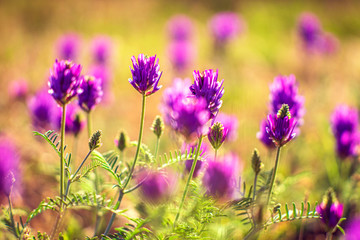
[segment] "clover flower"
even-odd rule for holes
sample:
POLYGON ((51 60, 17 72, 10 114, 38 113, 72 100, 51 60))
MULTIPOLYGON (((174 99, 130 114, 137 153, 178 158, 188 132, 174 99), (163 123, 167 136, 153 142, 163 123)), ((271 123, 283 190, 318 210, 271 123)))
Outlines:
POLYGON ((96 64, 104 65, 107 64, 111 55, 112 47, 112 42, 110 38, 111 37, 105 36, 100 35, 93 38, 91 45, 91 50, 93 58, 96 64))
POLYGON ((129 79, 130 84, 140 93, 148 96, 158 91, 162 86, 157 86, 162 74, 163 73, 159 71, 160 67, 158 63, 159 59, 156 59, 156 55, 148 57, 143 54, 139 54, 137 60, 134 56, 131 58, 133 66, 133 70, 130 67, 133 79, 129 79))
POLYGON ((52 70, 50 70, 49 87, 49 92, 58 104, 62 106, 70 102, 77 94, 77 90, 81 82, 80 73, 81 75, 81 65, 75 64, 70 61, 62 61, 64 60, 59 61, 56 59, 52 70))
POLYGON ((76 60, 79 54, 79 50, 81 43, 80 37, 76 34, 75 33, 71 33, 62 36, 58 39, 57 46, 57 55, 60 59, 71 60, 76 60))
POLYGON ((275 77, 273 82, 270 86, 270 113, 275 114, 279 111, 283 104, 288 104, 292 117, 296 119, 301 126, 303 120, 302 119, 305 111, 304 108, 304 97, 298 94, 298 89, 296 79, 294 75, 284 76, 280 75, 275 77))
POLYGON ((102 99, 103 93, 101 85, 101 80, 92 76, 86 75, 85 76, 81 76, 81 83, 78 90, 78 100, 79 105, 85 112, 89 112, 98 104, 99 104, 102 99))
POLYGON ((223 44, 228 42, 236 37, 242 32, 245 27, 244 21, 235 13, 231 12, 222 12, 215 14, 211 19, 209 23, 210 30, 217 43, 223 44))
POLYGON ((336 151, 339 157, 344 158, 355 155, 356 147, 359 144, 360 140, 358 128, 359 127, 358 112, 357 110, 348 106, 344 105, 340 105, 336 107, 331 116, 331 121, 330 119, 332 131, 335 137, 336 143, 336 151))
POLYGON ((238 120, 236 116, 234 115, 228 115, 224 113, 221 112, 220 111, 216 117, 216 121, 223 123, 224 131, 227 132, 227 133, 225 141, 234 141, 237 139, 238 129, 238 120))
POLYGON ((306 50, 311 52, 317 49, 319 37, 321 36, 322 32, 322 28, 320 23, 318 19, 314 14, 310 13, 304 13, 300 15, 298 22, 298 32, 301 39, 306 50))
POLYGON ((268 127, 268 121, 265 119, 261 122, 260 126, 260 130, 257 134, 256 136, 268 149, 272 149, 275 148, 275 144, 274 143, 270 137, 270 136, 267 132, 266 128, 268 127))
POLYGON ((280 147, 284 145, 290 141, 294 138, 295 138, 296 134, 294 130, 297 124, 296 119, 292 118, 289 110, 289 106, 285 104, 283 104, 283 105, 276 115, 274 114, 269 114, 268 117, 268 126, 266 127, 266 131, 269 135, 270 137, 277 147, 280 147))
POLYGON ((222 104, 221 96, 222 97, 224 93, 223 82, 225 81, 223 80, 220 82, 217 81, 218 75, 218 70, 214 71, 211 69, 201 72, 195 70, 193 73, 194 79, 194 83, 190 86, 190 90, 193 96, 197 98, 204 98, 207 104, 207 108, 210 114, 210 118, 214 118, 217 114, 222 104))
POLYGON ((326 226, 329 230, 333 229, 337 224, 341 218, 343 213, 343 204, 339 203, 337 199, 336 198, 335 194, 332 189, 329 189, 323 199, 322 203, 320 204, 316 207, 316 211, 320 216, 322 221, 326 226))
POLYGON ((192 22, 188 16, 184 15, 175 15, 169 20, 167 24, 167 28, 168 34, 171 39, 172 40, 181 41, 188 40, 192 37, 193 33, 193 26, 192 22))

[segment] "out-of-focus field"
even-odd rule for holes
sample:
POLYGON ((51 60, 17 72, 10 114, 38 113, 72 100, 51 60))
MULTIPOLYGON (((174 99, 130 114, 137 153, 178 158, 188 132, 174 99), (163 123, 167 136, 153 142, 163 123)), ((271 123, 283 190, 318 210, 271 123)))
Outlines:
MULTIPOLYGON (((136 141, 140 119, 141 97, 128 82, 130 76, 131 56, 140 54, 157 55, 163 74, 160 81, 164 88, 147 100, 144 138, 143 142, 154 148, 156 139, 149 129, 155 116, 160 114, 159 105, 163 90, 169 86, 176 75, 167 56, 166 47, 169 42, 166 31, 166 25, 169 18, 179 13, 188 15, 193 21, 195 28, 195 44, 197 51, 194 65, 179 77, 192 79, 192 70, 219 69, 219 79, 225 79, 222 112, 237 115, 239 121, 238 138, 236 142, 226 145, 224 149, 236 152, 240 157, 244 166, 242 177, 251 180, 250 156, 255 146, 264 157, 265 168, 270 169, 273 164, 273 156, 256 137, 260 122, 268 113, 269 85, 275 76, 295 74, 299 85, 299 91, 305 98, 306 113, 300 136, 283 151, 278 174, 279 179, 303 172, 301 180, 292 186, 291 191, 280 192, 280 196, 287 201, 302 201, 306 195, 314 202, 319 200, 329 185, 326 167, 335 161, 334 141, 329 122, 331 112, 337 104, 344 103, 354 106, 360 106, 360 34, 359 1, 174 1, 137 0, 127 1, 23 1, 17 0, 7 1, 1 0, 0 6, 0 84, 2 91, 0 102, 0 131, 14 138, 21 156, 22 194, 14 200, 15 204, 29 210, 35 208, 44 197, 57 195, 58 185, 54 175, 59 161, 48 146, 33 135, 27 103, 11 100, 7 93, 7 88, 10 81, 22 78, 28 81, 31 95, 47 84, 50 69, 56 57, 55 44, 58 38, 65 33, 74 32, 82 37, 81 54, 77 62, 82 64, 85 73, 91 62, 89 48, 92 37, 101 34, 110 35, 114 44, 110 65, 112 78, 112 100, 97 107, 93 114, 93 128, 103 130, 103 144, 100 151, 114 148, 114 139, 120 129, 126 129, 131 139, 136 141), (325 30, 335 35, 339 41, 339 49, 335 54, 327 56, 309 56, 302 50, 296 30, 298 15, 307 10, 317 15, 325 30), (226 53, 223 57, 214 55, 211 36, 207 24, 213 13, 229 9, 243 16, 247 26, 244 33, 226 47, 226 53)), ((172 142, 167 130, 160 147, 160 152, 174 150, 177 146, 172 142)), ((85 130, 80 136, 78 155, 83 156, 87 150, 87 135, 85 130)), ((33 226, 39 230, 47 230, 47 225, 37 221, 33 226)), ((44 221, 50 221, 50 216, 44 215, 44 221)), ((68 137, 67 143, 71 146, 72 138, 68 137)))

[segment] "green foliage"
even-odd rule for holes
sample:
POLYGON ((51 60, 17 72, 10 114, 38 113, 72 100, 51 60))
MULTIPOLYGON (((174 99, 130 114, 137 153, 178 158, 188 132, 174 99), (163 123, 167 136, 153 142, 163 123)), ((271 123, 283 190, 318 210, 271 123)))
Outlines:
MULTIPOLYGON (((168 167, 172 165, 177 164, 183 161, 191 159, 194 159, 196 154, 196 148, 194 148, 190 151, 186 150, 184 154, 181 154, 181 151, 179 150, 172 152, 174 153, 169 152, 167 156, 166 152, 163 156, 159 156, 157 161, 158 169, 159 170, 168 167)), ((198 159, 199 161, 204 160, 201 158, 201 154, 203 153, 200 149, 200 151, 198 159)))

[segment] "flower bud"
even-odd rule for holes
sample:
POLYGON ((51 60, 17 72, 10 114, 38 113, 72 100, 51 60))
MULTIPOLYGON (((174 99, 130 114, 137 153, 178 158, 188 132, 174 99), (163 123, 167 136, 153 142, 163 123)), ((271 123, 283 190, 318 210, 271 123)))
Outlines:
POLYGON ((161 116, 157 115, 154 120, 152 125, 151 129, 153 132, 157 137, 157 138, 161 138, 160 137, 162 134, 164 130, 164 125, 163 120, 161 116))
POLYGON ((212 125, 209 131, 208 136, 209 141, 215 150, 219 149, 226 137, 227 133, 227 130, 225 133, 224 129, 223 124, 219 122, 216 122, 216 123, 212 125))
POLYGON ((327 192, 327 193, 323 198, 323 200, 321 204, 316 207, 316 212, 320 215, 322 222, 326 225, 329 230, 333 229, 337 224, 341 218, 343 213, 343 204, 340 204, 337 199, 333 190, 333 189, 330 188, 327 192))
POLYGON ((115 143, 118 149, 122 152, 128 145, 128 137, 125 131, 121 131, 120 134, 119 138, 115 140, 115 143))
POLYGON ((101 134, 102 134, 101 130, 99 130, 94 133, 93 134, 89 141, 89 147, 90 151, 92 151, 101 146, 101 134))
POLYGON ((257 176, 261 170, 262 164, 259 153, 257 149, 254 149, 252 157, 252 166, 253 170, 257 176))

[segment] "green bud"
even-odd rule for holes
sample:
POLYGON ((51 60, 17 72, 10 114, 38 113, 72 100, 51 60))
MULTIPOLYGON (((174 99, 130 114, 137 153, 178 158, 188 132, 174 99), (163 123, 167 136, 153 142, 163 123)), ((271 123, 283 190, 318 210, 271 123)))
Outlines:
POLYGON ((161 116, 157 115, 154 120, 152 125, 151 129, 155 135, 156 135, 159 139, 162 134, 164 130, 164 125, 163 120, 161 116))
POLYGON ((289 106, 286 104, 282 104, 282 106, 279 110, 277 114, 277 117, 280 118, 285 118, 287 115, 289 119, 291 118, 291 114, 289 110, 289 106))
POLYGON ((219 149, 224 141, 226 136, 226 134, 224 131, 223 123, 217 122, 216 123, 212 125, 209 131, 208 136, 209 141, 215 150, 219 149))
POLYGON ((257 149, 254 149, 252 157, 252 164, 253 172, 254 170, 255 174, 259 174, 259 173, 261 170, 262 164, 259 153, 257 149))
POLYGON ((89 147, 90 151, 92 151, 101 146, 101 137, 102 133, 101 130, 97 130, 92 136, 89 141, 89 147))
POLYGON ((125 131, 121 131, 117 142, 117 148, 122 152, 128 145, 128 141, 129 143, 128 137, 125 131))

